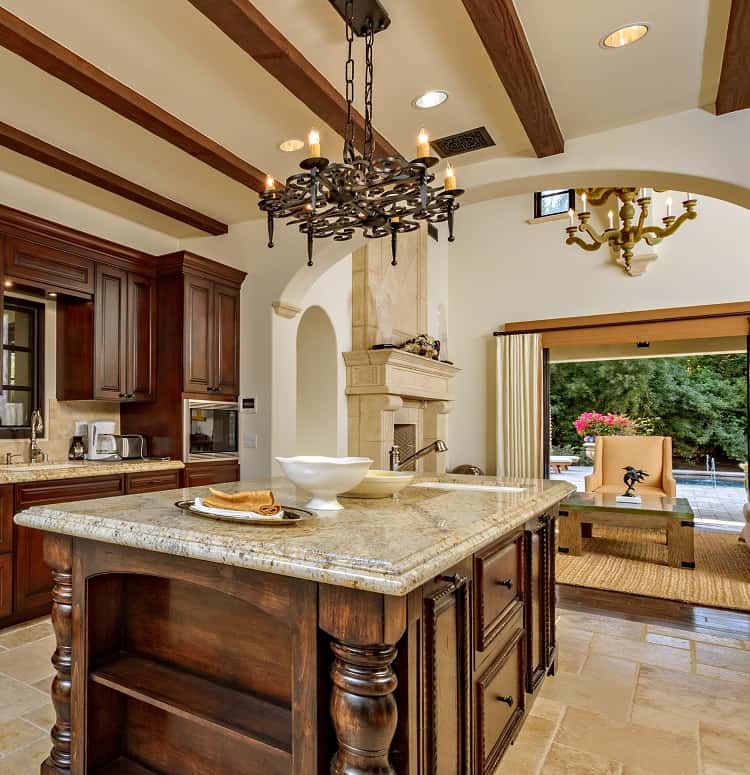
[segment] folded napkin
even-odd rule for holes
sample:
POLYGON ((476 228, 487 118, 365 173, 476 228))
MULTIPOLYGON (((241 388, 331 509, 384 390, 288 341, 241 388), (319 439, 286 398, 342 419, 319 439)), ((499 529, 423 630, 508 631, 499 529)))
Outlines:
POLYGON ((281 511, 281 507, 276 503, 272 491, 251 491, 236 493, 226 493, 213 488, 208 488, 212 496, 202 499, 203 504, 209 507, 234 511, 253 512, 266 516, 277 516, 281 511))

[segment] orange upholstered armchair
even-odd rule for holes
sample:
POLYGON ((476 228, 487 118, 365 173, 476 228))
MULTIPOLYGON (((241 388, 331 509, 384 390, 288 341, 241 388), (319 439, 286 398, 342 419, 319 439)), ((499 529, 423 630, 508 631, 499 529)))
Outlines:
POLYGON ((626 490, 623 480, 625 466, 633 466, 645 471, 650 475, 640 484, 635 486, 635 495, 665 495, 671 497, 676 497, 676 483, 672 475, 672 437, 636 436, 599 436, 596 440, 593 473, 585 478, 585 492, 595 492, 621 494, 626 490))

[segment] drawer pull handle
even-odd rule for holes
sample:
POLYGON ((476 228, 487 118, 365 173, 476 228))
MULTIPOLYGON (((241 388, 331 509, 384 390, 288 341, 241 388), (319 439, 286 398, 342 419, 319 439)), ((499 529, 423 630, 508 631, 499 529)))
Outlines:
POLYGON ((512 707, 514 703, 513 697, 509 696, 497 696, 496 699, 499 702, 507 704, 510 707, 512 707))
POLYGON ((509 590, 513 588, 513 583, 512 579, 506 579, 504 580, 500 580, 495 582, 500 586, 506 587, 509 590))

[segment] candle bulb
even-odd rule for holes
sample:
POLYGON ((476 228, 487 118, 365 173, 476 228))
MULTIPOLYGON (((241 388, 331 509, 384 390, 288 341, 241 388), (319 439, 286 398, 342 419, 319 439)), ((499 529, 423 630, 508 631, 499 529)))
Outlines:
POLYGON ((455 190, 457 187, 456 177, 454 169, 451 164, 448 164, 446 169, 444 183, 444 187, 446 191, 455 190))
POLYGON ((574 216, 574 211, 571 207, 568 212, 569 218, 569 224, 571 227, 575 225, 574 216))
POLYGON ((667 217, 671 217, 672 203, 672 199, 668 197, 666 200, 666 213, 667 217))
POLYGON ((582 197, 582 210, 583 212, 587 212, 587 197, 586 193, 583 193, 581 199, 582 197))
POLYGON ((690 192, 686 192, 686 200, 690 201, 689 200, 691 199, 691 195, 690 192))
POLYGON ((613 211, 610 210, 608 213, 609 226, 609 230, 614 228, 613 221, 613 211))
POLYGON ((426 158, 430 156, 430 152, 429 135, 425 129, 421 129, 418 136, 417 153, 417 158, 426 158))
POLYGON ((312 129, 308 136, 308 149, 310 158, 320 158, 321 154, 320 141, 320 136, 318 130, 312 129))
POLYGON ((275 187, 275 180, 273 176, 269 175, 267 175, 265 185, 265 189, 266 191, 270 191, 274 189, 275 187))

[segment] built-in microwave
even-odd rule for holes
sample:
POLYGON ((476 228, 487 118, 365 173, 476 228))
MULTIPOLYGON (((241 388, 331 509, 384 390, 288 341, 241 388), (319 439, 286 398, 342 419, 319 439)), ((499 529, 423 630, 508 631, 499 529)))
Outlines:
POLYGON ((239 459, 238 426, 239 406, 238 402, 211 401, 184 399, 184 462, 191 462, 221 459, 230 459, 235 460, 239 459))

